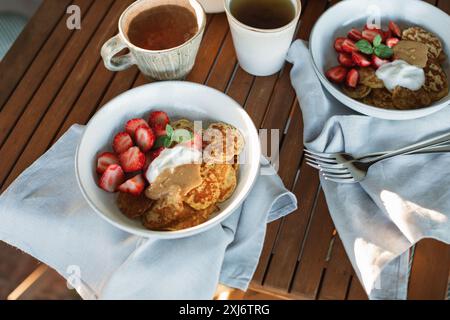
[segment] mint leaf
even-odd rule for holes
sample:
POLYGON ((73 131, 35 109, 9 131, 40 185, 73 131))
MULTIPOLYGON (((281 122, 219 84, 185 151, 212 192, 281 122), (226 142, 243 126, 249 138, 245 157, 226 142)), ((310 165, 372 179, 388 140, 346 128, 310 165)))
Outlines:
POLYGON ((372 46, 367 40, 363 39, 361 40, 359 40, 356 44, 357 47, 362 53, 367 54, 369 55, 373 53, 373 48, 372 46))
POLYGON ((172 139, 172 138, 174 131, 173 127, 172 126, 168 124, 166 127, 166 133, 168 137, 172 139))
POLYGON ((374 51, 377 56, 383 59, 385 59, 389 58, 394 54, 393 49, 383 44, 382 44, 377 47, 376 47, 374 51))
POLYGON ((156 139, 154 146, 154 148, 158 148, 162 147, 167 148, 172 144, 172 139, 168 136, 164 135, 166 136, 161 136, 156 139))
POLYGON ((381 35, 378 35, 374 38, 373 43, 374 47, 376 47, 380 46, 382 42, 382 39, 381 35))

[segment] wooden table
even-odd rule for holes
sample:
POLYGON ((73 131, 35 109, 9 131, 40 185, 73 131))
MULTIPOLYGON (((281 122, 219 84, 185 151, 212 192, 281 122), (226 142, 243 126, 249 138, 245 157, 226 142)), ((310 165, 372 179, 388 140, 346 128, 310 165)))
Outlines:
MULTIPOLYGON (((135 68, 119 73, 111 73, 105 69, 99 55, 101 45, 117 32, 117 21, 120 14, 133 0, 46 0, 0 65, 0 186, 2 192, 25 169, 40 156, 74 123, 84 124, 106 102, 124 91, 148 82, 135 68), (66 26, 66 7, 71 4, 77 4, 82 10, 82 30, 69 30, 66 26)), ((244 106, 258 128, 281 129, 284 133, 281 137, 280 174, 287 187, 293 190, 299 201, 299 211, 269 225, 261 260, 252 283, 252 290, 291 299, 367 299, 350 264, 329 214, 317 173, 303 163, 302 117, 289 77, 290 66, 286 65, 279 74, 268 77, 254 77, 246 73, 238 66, 225 15, 209 15, 207 28, 195 68, 186 80, 205 84, 226 93, 244 106)), ((1 242, 0 247, 0 299, 62 298, 67 299, 75 298, 76 294, 66 289, 64 280, 48 267, 41 265, 33 258, 1 242)), ((433 240, 424 240, 416 246, 409 289, 409 298, 443 299, 446 293, 450 262, 450 247, 433 240)), ((305 0, 297 38, 307 39, 315 20, 336 1, 318 0, 305 0)), ((436 5, 450 13, 450 1, 440 0, 436 5)))

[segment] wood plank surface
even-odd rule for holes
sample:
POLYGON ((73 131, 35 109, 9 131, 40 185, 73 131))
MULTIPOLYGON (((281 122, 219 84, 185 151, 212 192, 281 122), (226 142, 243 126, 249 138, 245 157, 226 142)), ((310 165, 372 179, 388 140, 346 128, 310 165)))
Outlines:
MULTIPOLYGON (((246 73, 238 64, 225 14, 208 15, 207 26, 195 67, 186 80, 204 84, 226 93, 244 106, 258 128, 279 130, 281 147, 279 173, 285 185, 295 193, 299 201, 299 209, 291 215, 269 225, 263 252, 251 286, 256 290, 248 293, 246 298, 346 299, 355 300, 368 299, 349 262, 329 214, 317 173, 303 162, 303 119, 289 77, 291 66, 287 64, 280 73, 267 77, 255 77, 246 73)), ((0 186, 2 191, 28 166, 50 147, 74 123, 85 124, 96 111, 107 102, 124 91, 150 82, 135 67, 123 72, 113 73, 105 69, 99 55, 101 45, 117 31, 117 18, 132 0, 46 0, 0 65, 5 76, 0 77, 0 150, 0 186), (82 30, 72 32, 66 28, 65 8, 72 3, 79 5, 83 13, 82 30)), ((13 292, 20 299, 75 299, 80 298, 71 290, 67 289, 64 279, 53 270, 38 263, 35 259, 0 242, 0 299, 5 299, 13 292)), ((424 240, 417 245, 409 289, 409 299, 431 298, 442 299, 446 291, 450 262, 450 247, 433 240, 424 240)), ((339 1, 315 0, 304 0, 301 21, 296 38, 308 39, 312 26, 325 9, 339 1)), ((449 13, 450 1, 440 0, 430 2, 449 13)))
POLYGON ((67 6, 71 4, 72 0, 45 0, 42 4, 16 40, 16 42, 24 45, 14 45, 0 62, 0 70, 2 70, 2 75, 0 78, 0 112, 5 103, 14 90, 33 61, 37 54, 43 47, 55 26, 63 17, 66 12, 67 6))

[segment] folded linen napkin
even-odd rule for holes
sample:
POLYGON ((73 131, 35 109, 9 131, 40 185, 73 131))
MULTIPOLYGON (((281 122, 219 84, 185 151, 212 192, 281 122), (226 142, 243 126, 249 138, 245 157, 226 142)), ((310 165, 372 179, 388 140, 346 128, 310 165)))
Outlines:
MULTIPOLYGON (((366 179, 360 184, 339 184, 328 181, 321 180, 331 215, 351 262, 371 299, 406 299, 407 293, 409 248, 423 238, 434 238, 450 244, 450 154, 431 154, 401 156, 378 163, 371 168, 366 179)), ((326 92, 314 72, 307 44, 299 40, 293 43, 288 54, 288 60, 294 64, 291 74, 292 83, 297 93, 303 114, 305 145, 312 150, 320 152, 346 152, 356 155, 399 148, 418 141, 450 131, 450 107, 425 118, 406 121, 391 121, 373 118, 359 114, 344 106, 326 92)))
POLYGON ((272 170, 273 175, 260 175, 252 191, 241 207, 221 224, 203 233, 188 238, 172 240, 157 240, 138 237, 117 229, 98 216, 85 201, 77 185, 74 168, 75 151, 84 127, 75 125, 44 155, 22 174, 0 197, 0 239, 26 252, 52 267, 68 280, 84 299, 211 299, 219 282, 230 287, 246 290, 256 268, 264 240, 266 223, 288 214, 296 209, 297 204, 295 196, 286 190, 277 174, 266 164, 262 164, 265 170, 272 170))

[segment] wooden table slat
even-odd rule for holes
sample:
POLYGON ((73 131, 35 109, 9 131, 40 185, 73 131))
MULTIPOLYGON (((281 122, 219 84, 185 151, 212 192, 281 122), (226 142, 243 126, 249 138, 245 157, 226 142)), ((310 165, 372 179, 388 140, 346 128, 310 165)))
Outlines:
POLYGON ((441 300, 447 298, 447 293, 448 281, 450 270, 450 246, 433 239, 427 239, 421 241, 416 245, 410 278, 408 293, 408 298, 413 300, 434 299, 441 300))
POLYGON ((350 284, 352 279, 353 269, 350 263, 342 243, 339 237, 336 237, 333 245, 330 259, 327 264, 324 276, 321 284, 321 288, 319 294, 319 299, 334 300, 342 300, 346 299, 350 284))
POLYGON ((352 279, 350 285, 347 298, 349 300, 368 300, 368 297, 359 280, 355 273, 353 273, 352 279))
POLYGON ((26 46, 14 45, 11 48, 0 62, 0 68, 2 72, 0 79, 0 111, 2 110, 4 105, 19 83, 25 73, 29 68, 33 60, 44 45, 58 22, 63 19, 67 7, 73 0, 61 0, 57 1, 51 0, 45 0, 42 4, 16 40, 18 44, 26 43, 26 46))
POLYGON ((299 261, 293 281, 292 288, 293 293, 304 296, 311 299, 315 299, 317 295, 319 288, 323 271, 323 268, 328 251, 330 242, 334 228, 327 207, 323 191, 321 190, 318 197, 316 207, 312 217, 306 238, 304 247, 299 258, 299 261))
MULTIPOLYGON (((62 66, 58 63, 61 59, 61 52, 74 34, 84 37, 85 32, 75 32, 68 29, 66 25, 66 17, 62 17, 52 34, 29 68, 21 81, 1 111, 0 122, 0 146, 4 145, 5 141, 12 130, 17 124, 18 119, 22 116, 22 112, 31 104, 38 99, 38 93, 35 92, 43 86, 44 80, 49 78, 51 74, 55 74, 55 71, 62 66), (30 102, 33 97, 34 100, 30 102)), ((91 0, 76 0, 75 3, 85 12, 91 7, 91 0)), ((74 64, 77 58, 76 53, 82 51, 83 47, 74 48, 75 52, 71 53, 69 57, 74 64)), ((50 95, 54 90, 59 88, 59 83, 64 80, 59 78, 52 86, 49 90, 50 95)), ((66 73, 64 69, 56 71, 60 77, 64 77, 66 73)), ((36 109, 36 115, 39 120, 39 109, 36 109)), ((66 55, 69 55, 66 49, 66 55)))
MULTIPOLYGON (((16 145, 17 139, 7 141, 3 148, 7 149, 9 164, 13 169, 9 175, 5 185, 11 183, 22 171, 47 150, 50 144, 68 113, 82 94, 87 82, 91 77, 100 60, 98 54, 103 43, 114 34, 120 12, 126 8, 126 3, 130 4, 132 0, 122 1, 103 0, 101 1, 94 1, 93 10, 87 14, 83 28, 84 32, 79 34, 89 35, 87 30, 90 16, 96 22, 88 26, 95 36, 89 38, 89 43, 70 72, 64 82, 58 84, 60 88, 55 98, 36 101, 36 105, 31 104, 15 128, 20 133, 19 146, 16 145), (39 108, 44 115, 41 120, 33 118, 39 108), (114 2, 114 7, 109 11, 110 7, 114 2), (39 123, 36 129, 34 123, 39 123), (13 159, 18 154, 19 159, 13 159), (19 147, 23 144, 25 148, 19 147)), ((95 90, 88 91, 95 95, 103 91, 100 87, 95 90)), ((78 44, 77 42, 71 42, 69 48, 78 44)), ((52 88, 45 88, 44 96, 52 88)), ((70 50, 67 56, 61 54, 61 57, 69 57, 70 50)), ((112 75, 109 73, 104 73, 105 77, 112 75)), ((2 180, 4 175, 0 174, 2 180)), ((2 168, 5 166, 2 161, 2 168)), ((53 69, 57 71, 61 69, 53 69)))

